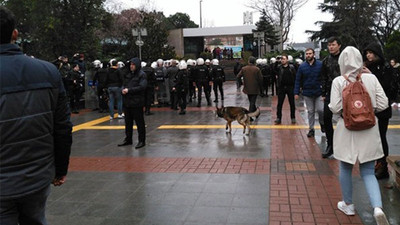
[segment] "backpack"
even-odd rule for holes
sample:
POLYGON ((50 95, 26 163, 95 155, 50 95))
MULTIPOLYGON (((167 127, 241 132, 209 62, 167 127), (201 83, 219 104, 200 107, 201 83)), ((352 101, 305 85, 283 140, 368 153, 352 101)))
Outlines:
POLYGON ((365 87, 361 80, 361 72, 356 78, 356 82, 351 82, 346 76, 346 80, 350 83, 343 89, 342 95, 343 105, 343 109, 342 116, 344 120, 345 126, 348 130, 357 131, 368 129, 373 127, 376 124, 374 111, 372 105, 371 99, 368 92, 365 87))

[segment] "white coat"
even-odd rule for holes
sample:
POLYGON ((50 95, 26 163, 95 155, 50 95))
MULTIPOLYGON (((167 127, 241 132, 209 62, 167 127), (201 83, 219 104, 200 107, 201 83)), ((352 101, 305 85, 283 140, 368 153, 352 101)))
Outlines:
MULTIPOLYGON (((358 159, 360 163, 363 163, 379 159, 384 156, 379 132, 378 123, 373 127, 369 129, 360 131, 352 131, 347 129, 344 124, 343 118, 339 117, 334 135, 333 141, 334 157, 339 160, 351 164, 355 164, 358 159)), ((362 69, 362 57, 359 51, 353 47, 347 47, 341 54, 339 58, 339 64, 342 76, 337 77, 333 80, 329 107, 333 114, 341 114, 343 109, 342 98, 342 92, 347 83, 344 76, 349 75, 349 79, 354 81, 356 76, 362 69)), ((388 99, 385 94, 383 89, 375 75, 367 73, 362 73, 361 79, 367 90, 371 99, 372 105, 376 112, 380 112, 387 108, 388 104, 388 99)))

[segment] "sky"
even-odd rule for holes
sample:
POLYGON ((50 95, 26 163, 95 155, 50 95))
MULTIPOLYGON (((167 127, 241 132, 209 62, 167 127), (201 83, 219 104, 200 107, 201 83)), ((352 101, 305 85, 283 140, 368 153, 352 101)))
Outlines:
MULTIPOLYGON (((243 24, 243 13, 247 11, 254 11, 253 16, 253 24, 255 24, 259 19, 260 14, 254 10, 245 6, 250 2, 247 0, 202 0, 202 9, 203 27, 239 26, 243 24)), ((136 8, 145 7, 146 9, 162 11, 166 17, 174 14, 177 12, 185 13, 189 15, 191 20, 200 26, 200 0, 107 0, 107 3, 116 3, 120 9, 136 8)), ((313 24, 317 21, 331 21, 333 17, 328 13, 322 13, 317 7, 324 0, 308 0, 308 2, 301 8, 296 13, 290 29, 289 37, 289 42, 299 43, 308 41, 309 35, 305 33, 305 30, 319 30, 319 26, 313 24)))

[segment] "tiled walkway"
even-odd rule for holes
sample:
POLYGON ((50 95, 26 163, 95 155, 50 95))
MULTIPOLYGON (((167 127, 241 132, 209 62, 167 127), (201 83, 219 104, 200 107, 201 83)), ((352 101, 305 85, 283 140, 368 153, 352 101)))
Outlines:
MULTIPOLYGON (((74 124, 74 141, 67 184, 53 189, 49 199, 47 212, 49 224, 60 225, 69 224, 101 225, 136 224, 145 225, 149 224, 200 225, 232 224, 255 225, 268 224, 272 225, 345 224, 375 224, 362 181, 355 166, 354 175, 356 216, 346 216, 335 208, 341 197, 338 179, 338 164, 336 160, 321 159, 321 149, 325 149, 325 136, 317 129, 315 138, 307 138, 307 115, 302 101, 297 102, 296 125, 290 125, 288 104, 285 102, 283 113, 283 125, 275 126, 276 97, 258 98, 257 102, 263 112, 260 118, 253 123, 251 135, 247 136, 242 134, 242 127, 234 123, 232 134, 225 133, 225 122, 213 114, 214 107, 197 108, 190 104, 186 116, 179 116, 176 111, 165 108, 154 108, 155 115, 146 117, 147 143, 146 147, 138 151, 131 146, 119 148, 115 145, 123 140, 124 128, 123 120, 109 121, 107 114, 101 114, 87 110, 80 114, 72 117, 74 124)), ((387 181, 381 181, 385 210, 392 224, 400 224, 400 194, 398 190, 383 188, 387 181)), ((400 144, 397 138, 400 133, 400 112, 395 109, 388 135, 391 153, 400 155, 400 144)), ((225 84, 225 106, 248 106, 247 96, 235 90, 234 83, 229 82, 225 84)))

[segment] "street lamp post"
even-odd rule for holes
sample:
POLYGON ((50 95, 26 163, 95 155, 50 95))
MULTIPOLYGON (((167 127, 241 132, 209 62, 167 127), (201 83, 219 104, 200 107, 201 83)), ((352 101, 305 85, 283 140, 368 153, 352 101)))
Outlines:
POLYGON ((200 0, 200 28, 202 28, 202 1, 204 0, 200 0))
POLYGON ((139 48, 139 59, 142 60, 141 53, 141 48, 144 44, 144 43, 141 38, 143 36, 147 36, 147 32, 146 28, 137 28, 132 29, 132 35, 138 37, 136 43, 135 41, 136 46, 137 44, 139 48))

